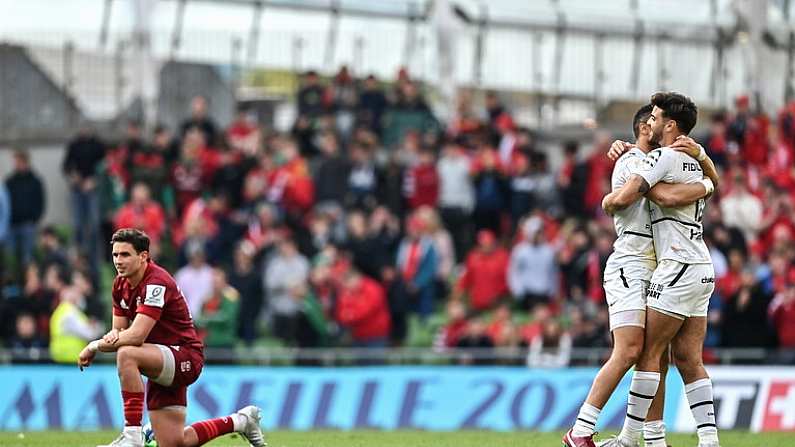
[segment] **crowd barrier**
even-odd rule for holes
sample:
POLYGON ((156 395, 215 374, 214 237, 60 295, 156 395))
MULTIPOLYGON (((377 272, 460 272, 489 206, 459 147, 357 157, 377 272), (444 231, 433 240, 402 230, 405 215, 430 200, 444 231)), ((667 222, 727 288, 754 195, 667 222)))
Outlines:
MULTIPOLYGON (((516 367, 405 367, 289 368, 207 366, 198 381, 189 388, 188 422, 227 414, 251 402, 263 408, 263 426, 267 429, 305 430, 322 429, 406 429, 440 431, 479 429, 506 431, 531 430, 554 431, 570 427, 597 371, 595 368, 531 369, 516 367)), ((0 430, 91 430, 122 425, 121 403, 117 373, 111 365, 96 365, 81 373, 75 366, 0 366, 0 430)), ((795 367, 720 367, 708 368, 714 384, 717 422, 720 428, 759 431, 795 430, 795 367)), ((665 420, 670 431, 694 431, 694 426, 679 374, 673 368, 668 375, 665 420)), ((623 421, 630 378, 628 374, 602 412, 599 430, 619 428, 623 421)))

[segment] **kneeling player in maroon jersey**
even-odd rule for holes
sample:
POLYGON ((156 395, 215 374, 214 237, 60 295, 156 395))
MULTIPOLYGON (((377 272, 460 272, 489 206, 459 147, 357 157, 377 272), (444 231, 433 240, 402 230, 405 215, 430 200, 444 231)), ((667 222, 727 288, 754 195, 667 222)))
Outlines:
POLYGON ((185 427, 187 387, 198 379, 204 363, 202 342, 198 338, 186 301, 171 275, 149 259, 149 237, 141 231, 133 229, 120 229, 111 238, 113 261, 118 273, 113 285, 113 328, 101 339, 90 342, 79 355, 78 364, 81 370, 91 364, 97 351, 118 353, 116 360, 124 407, 124 428, 122 434, 107 447, 142 447, 144 443, 141 430, 144 395, 144 386, 141 375, 147 376, 146 401, 153 430, 159 447, 189 447, 202 445, 212 439, 227 433, 237 432, 246 437, 253 446, 265 446, 260 424, 260 408, 248 406, 229 416, 200 422, 185 427))

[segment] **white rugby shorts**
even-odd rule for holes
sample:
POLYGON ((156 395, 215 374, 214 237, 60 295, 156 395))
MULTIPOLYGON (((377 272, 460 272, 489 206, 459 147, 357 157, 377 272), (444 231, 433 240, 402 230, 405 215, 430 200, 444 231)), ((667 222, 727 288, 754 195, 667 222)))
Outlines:
POLYGON ((610 331, 627 326, 634 326, 645 328, 646 302, 646 295, 652 273, 650 269, 627 266, 606 271, 604 275, 604 286, 609 313, 610 331))
POLYGON ((685 264, 671 260, 664 260, 659 262, 652 276, 647 295, 647 301, 648 307, 673 317, 683 319, 690 317, 706 317, 710 298, 714 290, 715 284, 715 277, 713 264, 685 264))

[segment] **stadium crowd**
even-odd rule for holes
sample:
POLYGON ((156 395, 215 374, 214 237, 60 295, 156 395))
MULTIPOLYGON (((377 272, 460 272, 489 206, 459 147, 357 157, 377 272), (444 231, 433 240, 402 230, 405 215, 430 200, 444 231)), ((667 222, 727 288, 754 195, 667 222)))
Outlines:
MULTIPOLYGON (((608 347, 610 343, 601 274, 615 238, 612 221, 599 206, 608 189, 612 164, 604 155, 613 138, 605 132, 595 132, 591 154, 584 157, 576 140, 548 146, 537 141, 531 130, 518 126, 496 93, 486 92, 481 109, 471 95, 462 95, 450 122, 441 123, 431 110, 418 83, 403 69, 389 86, 371 76, 358 81, 344 67, 328 81, 313 72, 306 73, 296 97, 297 117, 290 133, 280 134, 258 123, 254 114, 242 107, 228 128, 221 128, 209 114, 206 99, 194 97, 189 115, 178 129, 158 126, 148 139, 137 121, 130 121, 120 142, 103 141, 89 126, 80 129, 64 151, 63 172, 69 181, 74 225, 68 230, 40 225, 45 205, 43 184, 24 149, 15 151, 13 171, 0 188, 0 238, 5 254, 0 301, 0 336, 8 349, 52 346, 52 354, 69 351, 62 340, 91 339, 104 332, 108 310, 109 240, 114 229, 135 226, 151 236, 153 257, 173 272, 208 347, 232 347, 268 341, 296 347, 362 346, 431 346, 439 350, 461 347, 527 347, 531 365, 566 365, 571 347, 608 347), (563 164, 551 170, 546 155, 562 149, 563 164)), ((704 224, 716 271, 716 291, 710 303, 708 347, 795 347, 795 101, 774 116, 752 111, 747 97, 740 97, 733 110, 700 118, 709 121, 709 134, 696 136, 722 171, 723 183, 707 207, 704 224)))

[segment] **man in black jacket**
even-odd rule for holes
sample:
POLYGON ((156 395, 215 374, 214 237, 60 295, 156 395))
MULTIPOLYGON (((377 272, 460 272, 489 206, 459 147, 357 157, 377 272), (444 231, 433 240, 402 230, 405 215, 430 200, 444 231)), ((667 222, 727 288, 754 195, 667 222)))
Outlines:
POLYGON ((333 203, 339 206, 343 205, 348 186, 348 179, 351 169, 350 162, 344 157, 340 155, 340 145, 339 140, 333 132, 329 131, 325 131, 320 137, 320 147, 322 155, 319 161, 318 166, 314 174, 314 179, 316 194, 316 203, 333 203))
POLYGON ((43 184, 37 175, 32 172, 30 168, 29 155, 25 150, 16 150, 13 155, 14 169, 6 180, 6 184, 11 206, 11 212, 9 238, 9 242, 17 262, 18 272, 22 272, 27 264, 31 262, 36 235, 36 227, 43 214, 45 205, 45 196, 43 184))
POLYGON ((73 219, 73 229, 76 241, 80 248, 87 255, 92 267, 97 263, 99 231, 99 200, 96 188, 97 184, 96 170, 99 164, 105 157, 106 147, 89 126, 82 126, 75 138, 68 144, 62 167, 63 171, 71 185, 71 208, 73 219))

